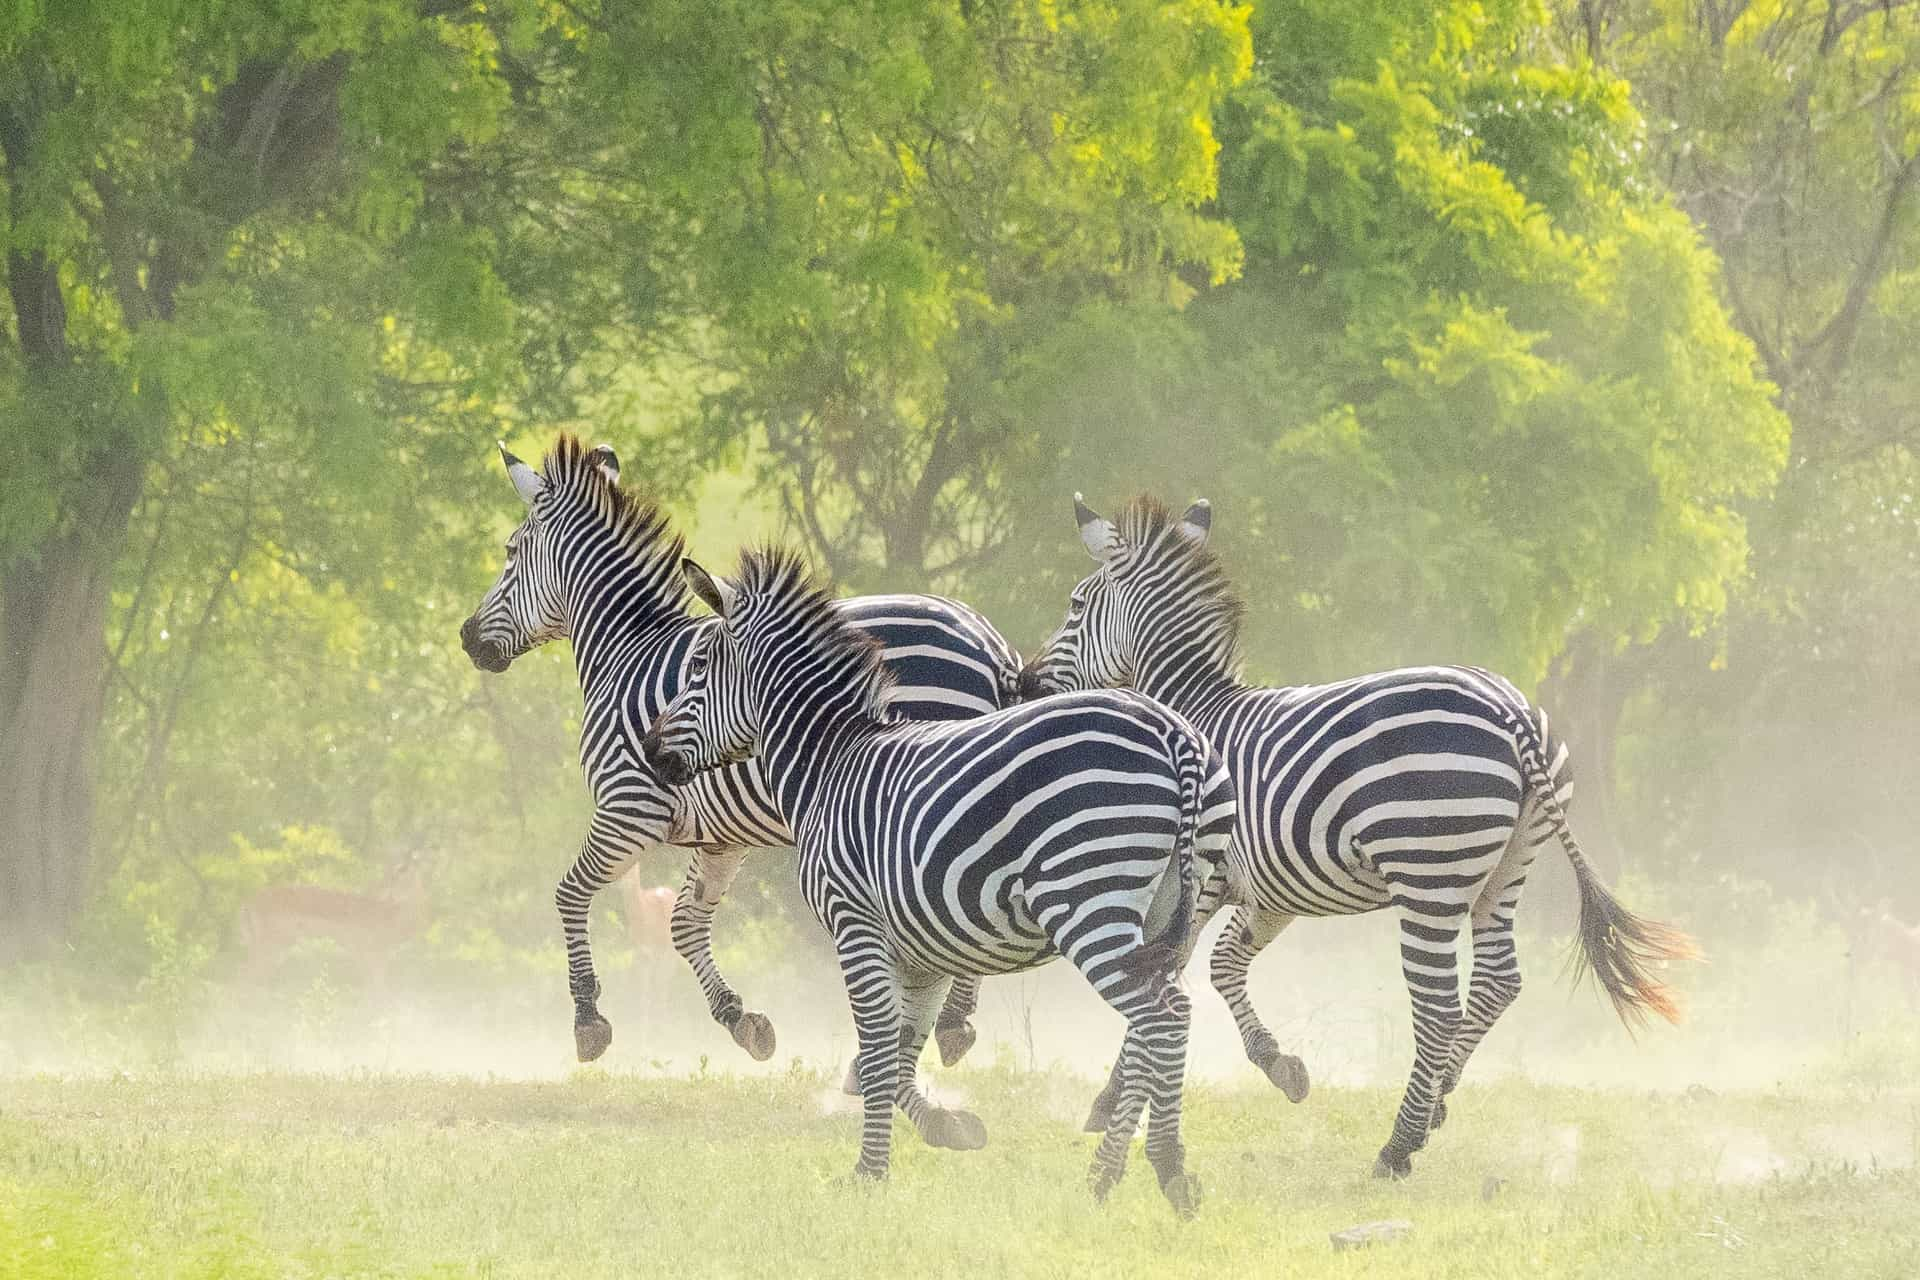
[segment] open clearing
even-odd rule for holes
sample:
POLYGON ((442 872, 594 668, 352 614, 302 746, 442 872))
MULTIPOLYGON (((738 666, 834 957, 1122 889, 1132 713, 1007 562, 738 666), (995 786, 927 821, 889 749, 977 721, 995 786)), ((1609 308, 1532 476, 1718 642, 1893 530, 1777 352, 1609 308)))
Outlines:
POLYGON ((893 1181, 877 1190, 848 1186, 858 1119, 824 1074, 796 1068, 788 1076, 672 1078, 584 1070, 561 1082, 486 1082, 400 1075, 181 1075, 0 1081, 0 1273, 10 1276, 697 1276, 888 1275, 965 1276, 1198 1275, 1539 1276, 1912 1276, 1920 1255, 1920 1094, 1906 1084, 1843 1075, 1739 1095, 1578 1089, 1508 1081, 1465 1087, 1409 1183, 1383 1186, 1367 1175, 1396 1098, 1393 1090, 1322 1088, 1296 1108, 1269 1091, 1201 1085, 1190 1091, 1188 1145, 1207 1197, 1197 1223, 1175 1221, 1139 1152, 1111 1204, 1095 1207, 1081 1184, 1092 1141, 1076 1130, 1092 1081, 999 1069, 942 1073, 937 1091, 980 1112, 992 1140, 984 1153, 933 1152, 898 1121, 893 1181), (1412 1221, 1412 1239, 1336 1255, 1327 1233, 1373 1219, 1412 1221))

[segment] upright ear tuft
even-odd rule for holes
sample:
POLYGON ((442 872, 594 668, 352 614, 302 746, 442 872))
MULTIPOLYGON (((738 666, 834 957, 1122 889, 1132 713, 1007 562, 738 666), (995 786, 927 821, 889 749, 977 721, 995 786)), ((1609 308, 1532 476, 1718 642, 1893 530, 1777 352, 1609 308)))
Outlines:
POLYGON ((696 596, 711 609, 716 616, 725 619, 728 615, 736 597, 736 589, 724 580, 709 573, 690 558, 682 558, 682 573, 696 596))
POLYGON ((1085 505, 1081 494, 1076 492, 1074 496, 1075 517, 1083 544, 1094 559, 1103 562, 1111 558, 1118 548, 1119 542, 1115 526, 1085 505))
POLYGON ((517 492, 524 502, 531 505, 547 486, 544 478, 508 450, 502 440, 498 444, 504 465, 517 492))
POLYGON ((1195 501, 1181 517, 1181 531, 1195 543, 1204 545, 1210 533, 1211 521, 1211 507, 1209 501, 1203 498, 1195 501))
POLYGON ((588 455, 587 461, 599 470, 611 484, 618 486, 620 471, 620 464, 616 454, 610 445, 602 443, 594 447, 588 455))

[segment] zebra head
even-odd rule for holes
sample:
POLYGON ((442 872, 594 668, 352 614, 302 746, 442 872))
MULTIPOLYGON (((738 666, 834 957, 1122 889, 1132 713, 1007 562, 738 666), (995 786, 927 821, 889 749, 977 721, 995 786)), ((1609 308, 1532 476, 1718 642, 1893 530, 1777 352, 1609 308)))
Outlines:
MULTIPOLYGON (((463 622, 460 632, 463 649, 477 668, 494 673, 505 671, 515 659, 539 644, 567 635, 567 621, 560 571, 560 521, 555 488, 548 479, 509 452, 502 441, 498 447, 509 478, 528 511, 505 545, 506 556, 498 577, 473 614, 463 622)), ((586 454, 586 461, 611 481, 618 481, 618 463, 611 449, 603 445, 586 454)))
POLYGON ((1084 689, 1135 685, 1155 643, 1195 624, 1183 605, 1196 587, 1224 589, 1224 578, 1206 544, 1211 524, 1211 505, 1202 498, 1177 517, 1155 500, 1143 497, 1128 504, 1117 522, 1100 517, 1075 494, 1075 511, 1081 539, 1098 566, 1072 590, 1065 621, 1021 672, 1020 691, 1026 697, 1084 689))
POLYGON ((689 559, 682 562, 687 583, 719 620, 698 639, 684 669, 684 683, 656 720, 642 745, 646 760, 669 785, 683 785, 698 772, 737 762, 760 752, 768 725, 805 738, 831 719, 849 714, 870 719, 886 718, 891 682, 874 639, 847 623, 824 588, 812 580, 800 558, 786 551, 744 551, 738 578, 732 582, 709 573, 689 559))
POLYGON ((736 585, 709 573, 688 557, 681 564, 691 590, 712 610, 719 624, 705 629, 695 642, 683 669, 680 689, 656 720, 641 744, 645 760, 664 781, 675 786, 686 785, 696 773, 747 758, 758 742, 758 715, 745 680, 735 633, 740 593, 736 585))

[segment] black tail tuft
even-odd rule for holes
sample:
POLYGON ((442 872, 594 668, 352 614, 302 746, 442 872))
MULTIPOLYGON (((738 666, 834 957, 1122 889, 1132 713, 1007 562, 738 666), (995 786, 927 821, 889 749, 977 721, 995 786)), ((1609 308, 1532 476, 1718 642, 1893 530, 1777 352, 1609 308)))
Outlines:
POLYGON ((1644 1027, 1651 1012, 1677 1025, 1682 1015, 1673 991, 1655 976, 1657 969, 1674 960, 1699 960, 1702 954, 1692 939, 1680 929, 1633 915, 1615 899, 1581 857, 1573 862, 1581 900, 1579 925, 1581 945, 1568 964, 1576 979, 1591 971, 1629 1031, 1644 1027))

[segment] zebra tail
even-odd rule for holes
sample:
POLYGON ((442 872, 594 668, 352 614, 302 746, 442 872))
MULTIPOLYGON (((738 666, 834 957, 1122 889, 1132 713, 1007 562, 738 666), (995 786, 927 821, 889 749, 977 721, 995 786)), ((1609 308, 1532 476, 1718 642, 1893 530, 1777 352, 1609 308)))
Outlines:
POLYGON ((1545 765, 1545 745, 1540 732, 1529 715, 1516 716, 1514 726, 1521 767, 1551 826, 1566 852, 1576 879, 1580 900, 1580 947, 1571 955, 1568 968, 1576 982, 1591 972, 1630 1032, 1645 1026, 1650 1011, 1677 1025, 1683 1015, 1675 993, 1656 976, 1656 970, 1675 960, 1699 960, 1703 954, 1690 936, 1674 926, 1640 917, 1627 910, 1608 890, 1579 847, 1545 765))
POLYGON ((1196 853, 1197 834, 1202 810, 1202 787, 1205 780, 1206 751, 1188 733, 1177 733, 1172 741, 1178 788, 1179 818, 1171 862, 1167 873, 1179 876, 1179 893, 1172 918, 1162 936, 1146 944, 1124 960, 1125 967, 1134 976, 1142 980, 1166 974, 1177 974, 1192 937, 1199 876, 1196 853))

